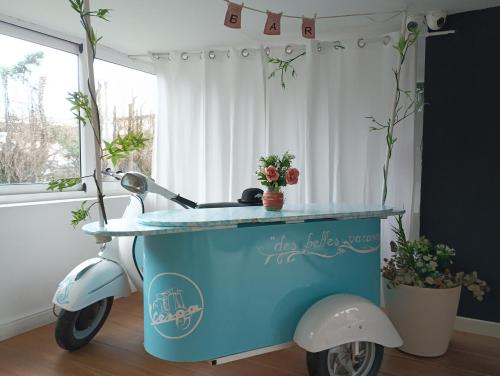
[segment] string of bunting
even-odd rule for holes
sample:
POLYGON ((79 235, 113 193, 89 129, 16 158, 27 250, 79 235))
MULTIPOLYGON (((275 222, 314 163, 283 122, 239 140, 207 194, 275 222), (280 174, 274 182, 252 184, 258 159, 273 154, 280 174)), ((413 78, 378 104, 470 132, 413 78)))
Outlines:
POLYGON ((296 19, 302 19, 302 37, 309 39, 314 39, 316 35, 315 31, 316 25, 316 20, 365 16, 371 19, 369 16, 373 16, 379 14, 395 14, 390 19, 402 13, 404 11, 395 11, 371 13, 361 13, 325 16, 317 16, 316 14, 312 17, 299 16, 272 12, 268 10, 263 10, 247 6, 242 3, 240 4, 231 2, 230 0, 224 0, 227 4, 227 9, 224 22, 224 25, 230 28, 237 29, 241 29, 242 10, 245 9, 256 12, 266 14, 267 17, 263 33, 267 35, 281 35, 281 17, 296 19))

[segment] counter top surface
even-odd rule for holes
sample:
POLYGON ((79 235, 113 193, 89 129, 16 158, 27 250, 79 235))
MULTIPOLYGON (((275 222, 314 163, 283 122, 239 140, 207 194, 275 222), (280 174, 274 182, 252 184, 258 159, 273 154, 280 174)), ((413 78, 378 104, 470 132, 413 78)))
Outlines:
POLYGON ((280 222, 289 223, 298 223, 311 220, 330 219, 341 220, 367 218, 383 218, 403 213, 404 211, 376 205, 331 204, 304 204, 296 205, 288 204, 280 211, 268 211, 260 206, 200 209, 156 211, 143 214, 136 219, 118 219, 110 220, 104 228, 100 228, 97 222, 87 224, 82 228, 85 233, 98 236, 126 236, 153 235, 210 230, 226 228, 233 228, 243 224, 280 222))

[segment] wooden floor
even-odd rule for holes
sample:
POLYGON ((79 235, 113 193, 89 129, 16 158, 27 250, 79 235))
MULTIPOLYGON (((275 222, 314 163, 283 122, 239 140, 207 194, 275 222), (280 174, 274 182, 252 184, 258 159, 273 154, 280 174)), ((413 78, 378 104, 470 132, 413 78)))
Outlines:
MULTIPOLYGON (((160 360, 148 355, 144 350, 142 344, 142 300, 138 293, 128 298, 116 301, 107 322, 92 343, 78 351, 71 353, 61 350, 56 344, 53 338, 54 325, 49 325, 10 339, 0 343, 0 375, 37 375, 124 375, 229 376, 276 376, 307 375, 304 352, 297 347, 218 366, 212 366, 206 363, 172 363, 160 360)), ((455 332, 448 352, 443 358, 425 359, 413 357, 396 350, 387 349, 380 375, 403 376, 474 376, 485 375, 500 376, 500 340, 487 337, 455 332)))

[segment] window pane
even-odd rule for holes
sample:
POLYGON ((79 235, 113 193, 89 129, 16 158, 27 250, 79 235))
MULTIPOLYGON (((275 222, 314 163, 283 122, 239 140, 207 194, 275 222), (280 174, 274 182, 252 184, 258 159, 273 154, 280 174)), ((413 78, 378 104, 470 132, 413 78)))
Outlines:
MULTIPOLYGON (((148 140, 146 148, 139 152, 134 153, 113 168, 125 171, 139 171, 149 176, 151 175, 152 152, 152 144, 154 132, 156 105, 156 76, 147 73, 100 60, 96 60, 94 65, 97 95, 100 114, 103 139, 109 141, 119 135, 124 135, 131 131, 138 132, 142 131, 148 140)), ((108 162, 108 167, 112 167, 111 162, 108 162)))
POLYGON ((0 34, 0 43, 2 50, 0 57, 0 184, 14 184, 45 183, 54 178, 80 176, 80 146, 79 125, 72 115, 67 97, 69 92, 78 91, 78 56, 73 54, 0 34))

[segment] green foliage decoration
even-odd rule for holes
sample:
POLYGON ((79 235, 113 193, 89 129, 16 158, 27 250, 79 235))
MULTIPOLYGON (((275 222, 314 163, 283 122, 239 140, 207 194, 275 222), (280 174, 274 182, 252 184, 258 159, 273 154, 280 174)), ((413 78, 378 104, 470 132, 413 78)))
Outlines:
POLYGON ((88 206, 86 206, 87 201, 83 201, 79 209, 72 211, 71 212, 72 216, 71 225, 75 228, 80 222, 84 221, 89 218, 90 218, 90 208, 98 202, 95 202, 88 206))
POLYGON ((393 226, 393 231, 396 237, 395 241, 391 242, 391 259, 384 258, 385 264, 382 269, 382 273, 387 282, 388 288, 394 288, 400 285, 406 285, 427 288, 443 289, 456 287, 462 285, 468 289, 478 301, 482 301, 485 295, 490 289, 486 282, 478 278, 476 270, 471 273, 457 272, 452 271, 456 251, 447 245, 439 244, 435 245, 425 238, 413 241, 407 240, 403 227, 402 216, 397 216, 397 225, 393 226))
POLYGON ((68 93, 67 99, 71 105, 71 110, 75 118, 84 126, 88 124, 91 124, 92 120, 92 114, 88 95, 78 91, 76 92, 72 92, 68 93))
MULTIPOLYGON (((71 110, 76 119, 84 126, 88 124, 91 126, 98 148, 97 152, 99 159, 108 158, 114 166, 132 153, 144 149, 148 140, 144 136, 142 132, 130 132, 125 135, 120 135, 109 142, 104 141, 105 155, 102 145, 101 129, 100 122, 98 105, 91 89, 92 86, 89 77, 88 84, 90 96, 80 91, 69 93, 67 98, 71 105, 71 110)), ((98 203, 105 223, 107 223, 106 212, 104 202, 104 196, 99 186, 96 174, 101 172, 95 172, 91 175, 75 178, 64 178, 51 180, 48 184, 48 190, 57 190, 61 191, 74 186, 81 182, 82 178, 93 177, 97 190, 97 195, 98 201, 87 207, 84 202, 78 210, 72 211, 72 219, 71 223, 74 227, 89 217, 90 209, 94 204, 98 203)), ((89 21, 92 16, 105 21, 109 21, 110 9, 104 8, 100 8, 97 10, 85 10, 85 5, 84 0, 68 0, 73 10, 79 14, 80 21, 85 31, 88 43, 90 43, 92 55, 89 59, 93 62, 95 59, 97 43, 103 38, 98 36, 89 21)))
POLYGON ((268 79, 274 78, 279 71, 280 75, 281 85, 284 90, 286 88, 285 77, 286 74, 289 69, 291 70, 291 77, 296 79, 297 74, 295 69, 292 63, 297 59, 303 56, 305 56, 306 52, 303 52, 298 55, 292 58, 288 59, 283 59, 272 57, 268 57, 268 63, 276 65, 276 68, 269 74, 268 79))
POLYGON ((380 131, 385 132, 386 152, 386 159, 383 168, 383 178, 382 205, 385 205, 388 192, 388 179, 390 163, 392 156, 394 146, 397 140, 395 135, 395 131, 398 125, 407 118, 412 115, 424 105, 420 100, 422 94, 417 90, 413 95, 411 91, 401 89, 401 73, 409 51, 411 47, 415 44, 419 36, 420 32, 417 28, 402 33, 397 43, 393 46, 398 53, 398 63, 396 68, 393 68, 393 73, 395 85, 393 104, 391 111, 391 115, 384 124, 372 116, 367 117, 374 125, 370 126, 370 131, 380 131), (402 104, 402 97, 409 99, 407 103, 402 104))
POLYGON ((130 132, 123 136, 119 135, 114 139, 110 142, 104 141, 106 154, 104 156, 105 158, 110 159, 113 165, 115 165, 119 162, 124 159, 133 152, 142 150, 146 146, 146 142, 149 141, 142 132, 130 132))
POLYGON ((57 190, 60 192, 68 188, 73 187, 78 184, 81 183, 82 178, 78 177, 79 178, 63 178, 51 180, 48 184, 47 190, 51 190, 52 191, 57 190))

